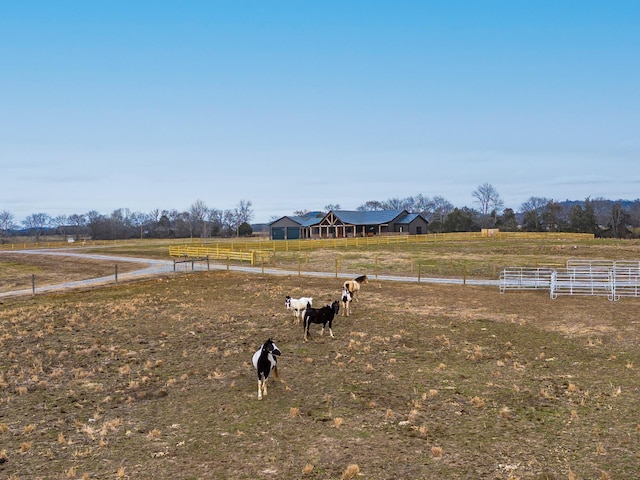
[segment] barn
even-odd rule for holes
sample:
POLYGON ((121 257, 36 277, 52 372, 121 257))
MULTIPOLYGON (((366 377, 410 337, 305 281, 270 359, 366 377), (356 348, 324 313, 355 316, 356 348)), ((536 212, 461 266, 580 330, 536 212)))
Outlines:
POLYGON ((403 210, 361 211, 336 210, 324 214, 320 212, 312 212, 304 216, 284 216, 270 224, 271 239, 275 240, 309 238, 334 238, 381 235, 386 234, 427 234, 427 220, 420 214, 407 212, 403 210))

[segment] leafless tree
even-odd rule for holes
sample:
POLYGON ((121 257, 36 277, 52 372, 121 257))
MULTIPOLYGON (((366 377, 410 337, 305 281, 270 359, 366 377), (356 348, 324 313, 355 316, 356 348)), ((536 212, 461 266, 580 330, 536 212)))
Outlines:
POLYGON ((68 217, 69 224, 73 226, 75 231, 75 239, 78 240, 87 223, 87 216, 83 214, 73 214, 68 217))
POLYGON ((50 222, 50 216, 45 213, 36 213, 30 215, 23 221, 23 225, 27 228, 30 229, 35 236, 37 242, 39 242, 40 237, 42 233, 42 230, 48 226, 50 222))
POLYGON ((199 231, 199 233, 201 238, 205 238, 207 235, 207 227, 206 222, 208 215, 209 210, 207 206, 204 201, 198 199, 190 206, 189 213, 190 220, 197 235, 199 231))
POLYGON ((66 236, 66 228, 68 225, 68 217, 65 215, 60 215, 51 219, 50 222, 51 226, 55 227, 60 235, 65 236, 66 236))
POLYGON ((542 214, 547 204, 552 200, 542 197, 531 197, 521 205, 521 211, 523 214, 523 225, 525 230, 530 231, 542 231, 542 214))
POLYGON ((236 212, 238 223, 249 223, 253 217, 252 202, 245 200, 240 200, 236 208, 236 212))
POLYGON ((431 222, 435 222, 438 226, 438 231, 441 232, 442 231, 442 227, 448 215, 454 210, 454 206, 447 200, 441 196, 434 196, 432 202, 432 215, 427 219, 431 222))
POLYGON ((629 219, 629 215, 622 207, 621 203, 618 202, 613 205, 611 209, 611 213, 609 223, 611 230, 612 236, 615 238, 622 238, 626 236, 627 232, 627 228, 626 224, 629 219))
POLYGON ((488 228, 494 225, 498 210, 502 208, 503 202, 494 186, 488 183, 484 183, 472 192, 472 196, 476 199, 476 203, 480 204, 480 223, 482 228, 488 228))
POLYGON ((372 200, 373 201, 368 201, 358 207, 357 208, 358 211, 380 211, 385 209, 383 202, 372 200))
POLYGON ((0 243, 2 243, 6 234, 15 228, 15 226, 13 214, 5 210, 0 211, 0 243))
POLYGON ((245 200, 240 200, 239 204, 238 204, 233 213, 233 225, 235 232, 235 236, 238 237, 239 235, 239 227, 244 223, 248 224, 251 220, 253 216, 253 212, 251 208, 253 202, 245 200))

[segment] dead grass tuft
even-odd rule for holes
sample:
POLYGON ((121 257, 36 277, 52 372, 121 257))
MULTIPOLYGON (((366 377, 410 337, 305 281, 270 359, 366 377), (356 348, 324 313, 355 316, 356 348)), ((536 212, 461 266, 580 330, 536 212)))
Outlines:
POLYGON ((348 465, 342 475, 342 480, 350 480, 354 478, 360 474, 360 467, 356 464, 350 464, 352 465, 348 465))

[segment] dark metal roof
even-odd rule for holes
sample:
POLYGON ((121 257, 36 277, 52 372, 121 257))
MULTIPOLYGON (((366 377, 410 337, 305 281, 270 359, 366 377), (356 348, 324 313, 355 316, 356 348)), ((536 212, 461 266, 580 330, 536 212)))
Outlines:
POLYGON ((360 225, 375 225, 384 224, 392 222, 395 218, 404 213, 407 214, 406 210, 385 210, 381 211, 333 211, 332 213, 345 224, 360 225))
POLYGON ((301 226, 307 227, 310 226, 315 225, 321 221, 324 216, 324 212, 315 211, 313 212, 309 212, 302 216, 285 216, 281 217, 274 221, 269 223, 270 225, 279 221, 285 218, 287 218, 297 223, 301 226))
POLYGON ((298 223, 302 226, 306 227, 318 224, 321 221, 322 217, 310 216, 289 216, 291 217, 286 217, 298 223))
POLYGON ((420 214, 416 213, 408 213, 404 215, 403 215, 397 219, 395 223, 400 224, 410 224, 412 221, 421 216, 420 214))
MULTIPOLYGON (((420 214, 411 214, 404 210, 359 211, 339 210, 331 211, 343 224, 352 225, 376 225, 387 224, 393 222, 407 224, 414 220, 420 214)), ((303 227, 310 227, 318 224, 327 216, 319 212, 311 212, 303 216, 286 216, 281 218, 287 218, 297 223, 303 227)))

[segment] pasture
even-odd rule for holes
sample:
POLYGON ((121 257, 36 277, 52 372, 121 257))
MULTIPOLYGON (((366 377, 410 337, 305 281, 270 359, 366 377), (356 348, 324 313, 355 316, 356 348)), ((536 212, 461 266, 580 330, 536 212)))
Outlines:
MULTIPOLYGON (((261 276, 222 271, 182 273, 106 287, 0 300, 0 479, 201 479, 210 478, 243 479, 441 478, 454 479, 620 479, 640 476, 640 419, 637 414, 640 337, 638 300, 626 298, 612 303, 601 297, 562 297, 552 301, 547 291, 499 294, 497 288, 369 281, 362 289, 349 317, 335 316, 332 337, 319 335, 321 326, 312 324, 310 341, 303 343, 303 328, 285 307, 285 297, 313 296, 317 308, 340 298, 342 279, 297 276, 261 276), (278 359, 279 380, 270 377, 268 395, 258 401, 252 354, 271 336, 283 353, 278 359)), ((473 265, 531 265, 536 262, 563 263, 568 257, 638 259, 638 244, 595 241, 574 247, 562 244, 459 244, 412 251, 402 249, 310 252, 312 263, 341 256, 344 269, 365 273, 377 254, 391 264, 419 256, 433 258, 433 268, 445 268, 452 257, 473 265)), ((0 257, 0 270, 49 272, 53 281, 90 275, 94 268, 112 269, 111 265, 46 264, 45 257, 17 257, 0 257)), ((144 256, 144 244, 105 252, 144 256)), ((154 246, 150 256, 160 257, 163 253, 154 246)), ((8 289, 3 274, 0 287, 8 289)))
POLYGON ((87 290, 0 300, 0 477, 12 479, 319 479, 479 478, 484 479, 618 479, 639 477, 640 418, 637 413, 640 362, 639 305, 635 298, 612 303, 603 298, 567 297, 551 300, 547 292, 522 292, 500 295, 497 288, 370 282, 364 285, 349 317, 337 316, 333 325, 335 339, 312 325, 310 341, 304 343, 302 325, 293 325, 291 312, 285 309, 285 297, 312 296, 317 307, 339 298, 342 282, 335 278, 279 277, 213 271, 169 276, 87 290), (251 355, 271 336, 283 353, 278 359, 279 380, 270 377, 268 394, 259 402, 251 355))

